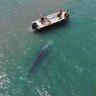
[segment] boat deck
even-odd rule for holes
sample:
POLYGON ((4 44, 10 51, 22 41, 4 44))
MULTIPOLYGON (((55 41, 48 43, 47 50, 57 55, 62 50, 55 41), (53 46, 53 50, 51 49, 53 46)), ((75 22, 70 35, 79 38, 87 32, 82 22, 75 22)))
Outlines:
POLYGON ((50 14, 52 15, 45 16, 46 18, 43 23, 42 23, 40 19, 39 19, 35 21, 38 25, 37 29, 41 29, 42 28, 53 24, 61 21, 65 19, 65 15, 64 17, 65 12, 63 12, 60 19, 58 16, 58 13, 50 14))

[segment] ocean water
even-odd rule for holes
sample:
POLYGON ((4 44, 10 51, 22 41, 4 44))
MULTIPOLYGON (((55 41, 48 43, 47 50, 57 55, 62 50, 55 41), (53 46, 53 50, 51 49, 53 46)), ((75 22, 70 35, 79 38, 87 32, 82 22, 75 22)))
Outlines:
POLYGON ((96 96, 96 0, 40 0, 1 0, 0 3, 0 96, 96 96), (42 30, 43 31, 39 33, 33 32, 35 31, 31 29, 31 21, 32 21, 39 18, 41 12, 47 15, 57 11, 61 8, 70 12, 70 18, 68 23, 52 27, 50 29, 42 30), (27 76, 28 71, 29 71, 38 55, 44 46, 46 46, 50 43, 51 43, 51 47, 46 53, 36 67, 34 71, 32 71, 30 76, 27 76))

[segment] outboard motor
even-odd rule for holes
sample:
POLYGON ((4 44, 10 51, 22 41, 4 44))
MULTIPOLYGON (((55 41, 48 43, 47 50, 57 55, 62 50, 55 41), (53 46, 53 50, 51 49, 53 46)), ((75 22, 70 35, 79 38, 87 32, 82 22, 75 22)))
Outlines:
POLYGON ((33 22, 32 25, 32 29, 36 29, 38 26, 36 22, 33 22))

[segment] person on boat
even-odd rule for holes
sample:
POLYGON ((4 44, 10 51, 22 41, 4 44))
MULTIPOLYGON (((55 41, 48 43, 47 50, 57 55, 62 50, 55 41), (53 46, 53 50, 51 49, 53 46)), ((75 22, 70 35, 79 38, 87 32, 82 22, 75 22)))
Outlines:
POLYGON ((67 12, 65 12, 64 16, 67 17, 69 16, 68 10, 67 12))
POLYGON ((44 22, 48 21, 49 23, 50 24, 51 24, 50 20, 46 17, 43 15, 41 18, 40 22, 43 24, 44 22))
POLYGON ((63 12, 63 11, 64 10, 60 9, 58 15, 57 15, 61 20, 61 16, 63 12))
POLYGON ((43 24, 45 21, 45 16, 43 14, 41 18, 40 17, 40 22, 43 24))

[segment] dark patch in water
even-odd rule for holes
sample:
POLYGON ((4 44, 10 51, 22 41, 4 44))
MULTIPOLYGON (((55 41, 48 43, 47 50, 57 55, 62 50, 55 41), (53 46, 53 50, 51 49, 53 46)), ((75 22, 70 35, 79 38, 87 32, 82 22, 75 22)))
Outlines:
POLYGON ((32 65, 32 66, 28 72, 28 76, 30 76, 38 67, 41 61, 46 55, 46 54, 49 50, 52 44, 53 43, 50 43, 46 45, 45 46, 44 48, 40 50, 40 52, 36 58, 33 64, 32 65))
POLYGON ((39 30, 34 30, 35 33, 39 33, 42 34, 40 33, 44 34, 51 31, 55 29, 56 31, 57 26, 59 28, 63 28, 67 26, 68 23, 69 25, 69 17, 64 23, 63 21, 58 23, 57 23, 53 25, 51 25, 47 27, 43 28, 39 30))

